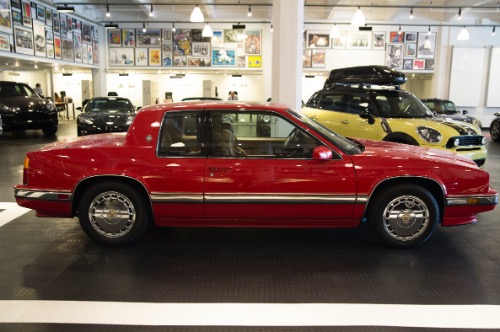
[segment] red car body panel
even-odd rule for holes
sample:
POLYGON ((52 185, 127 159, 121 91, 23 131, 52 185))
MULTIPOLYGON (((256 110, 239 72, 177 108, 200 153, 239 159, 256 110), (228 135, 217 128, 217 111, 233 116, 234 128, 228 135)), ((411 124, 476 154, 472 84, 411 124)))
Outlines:
POLYGON ((431 185, 443 198, 437 203, 442 207, 441 225, 449 226, 475 222, 477 213, 493 210, 498 199, 496 191, 489 187, 489 175, 470 160, 447 152, 379 141, 359 140, 366 148, 362 153, 351 155, 330 143, 289 113, 283 105, 274 105, 190 103, 174 103, 147 107, 139 111, 127 133, 94 135, 48 145, 39 151, 28 153, 29 162, 25 182, 15 187, 17 204, 35 210, 40 217, 73 217, 77 210, 76 192, 90 181, 113 177, 134 182, 147 193, 155 224, 162 226, 298 227, 356 227, 362 220, 372 195, 388 181, 409 179, 431 185), (184 110, 266 110, 278 113, 324 142, 341 159, 323 160, 310 159, 301 160, 258 158, 157 157, 158 136, 165 112, 184 110), (491 199, 491 204, 460 204, 459 198, 482 197, 491 199), (26 192, 53 193, 42 200, 25 194, 26 192), (335 204, 322 202, 322 197, 327 198, 335 204), (271 202, 266 200, 267 196, 274 198, 271 202))

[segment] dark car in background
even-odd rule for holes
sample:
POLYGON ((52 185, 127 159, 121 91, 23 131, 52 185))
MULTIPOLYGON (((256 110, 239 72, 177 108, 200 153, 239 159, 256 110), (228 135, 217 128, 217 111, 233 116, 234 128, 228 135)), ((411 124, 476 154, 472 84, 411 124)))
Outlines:
POLYGON ((57 132, 58 126, 58 114, 54 103, 48 99, 43 99, 30 87, 26 84, 22 83, 7 81, 0 81, 0 115, 2 119, 3 131, 12 131, 34 129, 41 129, 45 135, 53 135, 57 132))
POLYGON ((495 117, 490 125, 490 131, 491 139, 496 142, 500 142, 500 112, 496 112, 494 115, 495 115, 495 117))
POLYGON ((82 136, 94 134, 113 132, 126 132, 136 114, 136 109, 130 100, 122 97, 109 96, 107 97, 97 97, 90 100, 85 104, 83 108, 77 108, 82 111, 77 119, 77 132, 78 136, 82 136))
POLYGON ((466 110, 460 111, 457 107, 454 102, 448 100, 433 98, 420 99, 425 105, 439 117, 451 119, 457 121, 461 121, 469 123, 481 128, 482 126, 481 122, 477 118, 467 115, 469 113, 466 110))

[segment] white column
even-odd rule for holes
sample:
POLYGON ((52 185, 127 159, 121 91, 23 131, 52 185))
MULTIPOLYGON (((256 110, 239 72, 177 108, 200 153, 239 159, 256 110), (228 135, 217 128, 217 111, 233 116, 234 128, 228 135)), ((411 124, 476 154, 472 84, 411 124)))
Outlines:
POLYGON ((300 111, 301 107, 302 65, 302 46, 304 19, 304 0, 273 0, 272 20, 274 29, 273 33, 272 52, 272 101, 278 102, 286 104, 293 110, 300 111))

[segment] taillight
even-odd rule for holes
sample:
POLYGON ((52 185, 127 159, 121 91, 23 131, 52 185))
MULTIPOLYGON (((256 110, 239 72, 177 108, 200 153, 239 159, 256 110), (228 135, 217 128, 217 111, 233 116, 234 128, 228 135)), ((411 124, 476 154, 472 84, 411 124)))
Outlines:
POLYGON ((24 162, 23 173, 23 183, 24 185, 28 185, 28 174, 27 174, 29 166, 29 160, 28 156, 25 156, 24 162))

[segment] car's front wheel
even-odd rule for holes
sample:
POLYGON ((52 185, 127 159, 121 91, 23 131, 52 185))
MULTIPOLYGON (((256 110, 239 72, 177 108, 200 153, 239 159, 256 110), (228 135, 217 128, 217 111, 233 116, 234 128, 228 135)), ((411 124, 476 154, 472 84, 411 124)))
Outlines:
POLYGON ((102 182, 87 189, 80 200, 78 214, 81 227, 89 237, 105 245, 116 246, 128 244, 138 239, 146 230, 148 226, 148 212, 145 200, 135 189, 125 184, 114 182, 102 182))
POLYGON ((490 134, 493 141, 499 142, 500 140, 500 120, 496 120, 492 122, 490 126, 490 134))
POLYGON ((368 220, 371 226, 381 241, 388 245, 402 247, 409 247, 421 244, 429 238, 435 231, 439 222, 439 208, 435 198, 430 192, 421 186, 410 184, 406 184, 387 189, 378 195, 371 203, 371 207, 368 214, 368 220))
POLYGON ((58 126, 49 126, 51 127, 46 127, 42 128, 42 133, 43 131, 44 135, 50 136, 55 135, 58 129, 58 126))

